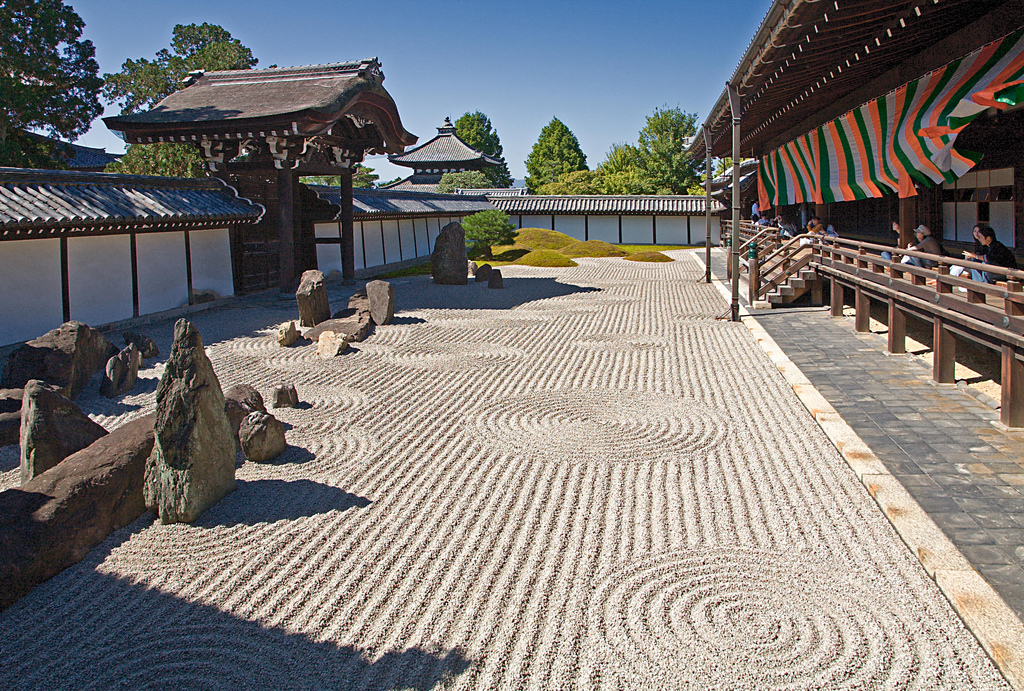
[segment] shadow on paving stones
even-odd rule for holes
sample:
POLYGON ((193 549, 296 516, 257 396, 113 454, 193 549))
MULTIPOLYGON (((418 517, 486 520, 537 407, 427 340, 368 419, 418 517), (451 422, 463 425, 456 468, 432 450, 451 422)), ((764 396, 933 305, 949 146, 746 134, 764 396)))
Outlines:
POLYGON ((194 524, 200 527, 227 526, 242 524, 270 523, 282 520, 293 520, 325 513, 369 506, 371 501, 364 497, 350 493, 336 487, 305 479, 289 480, 264 479, 260 480, 238 480, 236 490, 205 512, 194 524))
POLYGON ((479 309, 483 310, 508 309, 539 300, 576 294, 600 292, 598 288, 577 286, 559 282, 554 278, 504 277, 504 290, 489 289, 487 283, 476 283, 471 281, 468 285, 432 285, 430 277, 425 276, 395 289, 396 311, 410 311, 420 309, 479 309))
POLYGON ((30 606, 16 603, 5 615, 13 627, 23 620, 47 622, 45 640, 59 649, 60 655, 41 649, 45 644, 27 637, 13 649, 10 636, 0 646, 5 663, 0 668, 0 687, 12 689, 74 688, 83 689, 205 688, 318 689, 355 689, 380 690, 396 688, 429 689, 444 685, 469 668, 471 661, 458 650, 427 650, 419 648, 387 652, 371 662, 372 654, 352 646, 342 646, 237 617, 228 612, 109 574, 91 571, 63 598, 34 599, 30 606), (85 616, 69 616, 70 612, 89 613, 85 616))

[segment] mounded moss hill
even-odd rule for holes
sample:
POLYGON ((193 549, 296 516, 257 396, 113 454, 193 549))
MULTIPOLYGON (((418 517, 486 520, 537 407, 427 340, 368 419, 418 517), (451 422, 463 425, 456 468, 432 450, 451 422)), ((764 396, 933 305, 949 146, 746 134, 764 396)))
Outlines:
POLYGON ((538 267, 574 267, 578 264, 559 252, 549 249, 533 250, 511 263, 515 265, 522 265, 538 267))
POLYGON ((627 251, 605 242, 597 240, 592 240, 588 241, 576 241, 571 244, 561 248, 559 251, 563 254, 569 257, 623 257, 627 255, 627 251))
POLYGON ((552 230, 537 228, 524 228, 519 230, 515 237, 515 246, 527 248, 531 250, 557 250, 575 243, 575 239, 565 234, 552 230))
POLYGON ((643 262, 670 262, 674 260, 663 253, 656 251, 645 251, 632 254, 623 258, 627 260, 643 262))

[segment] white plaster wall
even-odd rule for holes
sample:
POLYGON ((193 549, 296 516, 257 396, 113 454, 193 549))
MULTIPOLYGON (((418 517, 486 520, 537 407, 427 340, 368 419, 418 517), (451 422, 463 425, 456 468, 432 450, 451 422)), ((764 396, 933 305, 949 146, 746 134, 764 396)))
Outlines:
POLYGON ((365 252, 366 267, 372 267, 384 264, 384 250, 381 233, 381 221, 369 221, 363 223, 364 229, 363 237, 365 252))
POLYGON ((441 226, 440 219, 435 217, 427 218, 428 232, 428 238, 429 254, 433 251, 436 239, 439 234, 441 226))
POLYGON ((0 243, 0 346, 32 339, 60 326, 63 321, 62 286, 59 240, 53 239, 7 241, 0 243))
POLYGON ((683 216, 658 216, 656 219, 656 243, 662 245, 687 244, 687 217, 683 216))
MULTIPOLYGON (((317 255, 317 268, 326 275, 333 271, 342 272, 342 264, 341 245, 337 243, 321 244, 316 245, 317 255)), ((335 223, 314 224, 314 237, 340 239, 340 223, 335 223)), ((355 224, 355 236, 360 236, 359 224, 355 224)))
MULTIPOLYGON (((695 216, 691 218, 691 226, 690 239, 692 244, 697 245, 704 245, 706 242, 706 220, 704 216, 695 216)), ((660 238, 660 224, 661 220, 659 217, 659 240, 660 238)), ((713 223, 716 219, 712 218, 713 223)))
POLYGON ((554 230, 558 232, 563 233, 578 240, 584 240, 586 227, 585 223, 586 219, 581 215, 555 215, 554 230))
POLYGON ((543 215, 537 216, 523 215, 522 217, 521 228, 532 228, 551 229, 551 223, 552 219, 551 215, 543 215))
POLYGON ((70 312, 71 318, 95 326, 130 318, 134 315, 133 307, 130 236, 126 235, 85 237, 68 239, 68 261, 70 312))
POLYGON ((356 270, 365 268, 363 252, 363 239, 364 235, 363 222, 355 222, 353 226, 354 242, 353 240, 354 250, 354 267, 356 270))
POLYGON ((654 239, 653 226, 653 216, 632 216, 622 215, 622 242, 625 244, 652 244, 654 239))
POLYGON ((191 231, 189 235, 193 290, 212 290, 223 297, 234 295, 233 275, 229 231, 225 229, 212 229, 214 230, 191 231))
POLYGON ((399 222, 399 228, 403 260, 418 257, 418 252, 413 232, 413 219, 401 219, 399 222))
POLYGON ((146 314, 180 307, 188 304, 188 294, 184 239, 184 232, 165 232, 163 233, 141 233, 137 235, 137 247, 139 290, 139 304, 140 314, 146 314))
POLYGON ((589 216, 589 240, 598 240, 615 244, 619 242, 619 218, 616 214, 615 216, 589 216))
POLYGON ((416 250, 417 256, 424 256, 430 254, 430 250, 427 232, 427 219, 424 218, 412 219, 416 246, 416 250))
POLYGON ((386 263, 392 263, 400 261, 402 257, 399 242, 399 228, 398 221, 393 220, 387 221, 382 222, 384 241, 384 250, 386 263))

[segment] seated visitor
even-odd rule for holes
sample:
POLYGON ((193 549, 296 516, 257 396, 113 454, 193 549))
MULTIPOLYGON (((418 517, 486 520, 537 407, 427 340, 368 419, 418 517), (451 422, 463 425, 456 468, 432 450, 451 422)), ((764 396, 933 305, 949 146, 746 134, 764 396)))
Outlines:
MULTIPOLYGON (((917 227, 914 231, 916 237, 916 241, 908 245, 907 249, 938 256, 943 256, 943 251, 941 245, 931 234, 930 228, 922 224, 917 227)), ((903 256, 901 263, 928 269, 933 268, 938 264, 937 260, 933 260, 909 256, 903 256)))
MULTIPOLYGON (((977 230, 980 246, 978 253, 971 253, 965 252, 965 257, 972 258, 983 263, 1011 269, 1018 269, 1017 263, 1013 252, 998 240, 993 229, 984 225, 978 225, 977 230)), ((1002 275, 990 272, 971 269, 972 278, 977 281, 994 284, 1002 275)))
POLYGON ((824 235, 824 228, 820 220, 817 216, 812 216, 809 220, 805 228, 805 232, 817 235, 824 235))
POLYGON ((779 225, 780 231, 780 235, 785 238, 793 238, 798 234, 796 227, 793 223, 779 216, 776 220, 779 225))
POLYGON ((826 229, 824 234, 829 237, 839 237, 837 231, 833 225, 829 224, 826 229))
MULTIPOLYGON (((892 221, 892 231, 896 236, 896 248, 900 249, 900 241, 901 229, 899 223, 896 221, 892 221)), ((886 251, 881 252, 881 258, 891 261, 893 258, 893 253, 886 251)))
MULTIPOLYGON (((983 224, 978 224, 973 227, 972 233, 974 240, 974 246, 973 251, 963 251, 964 258, 968 260, 982 262, 982 255, 985 251, 984 246, 981 242, 981 238, 980 229, 983 224)), ((959 276, 969 271, 963 266, 950 266, 950 275, 955 276, 959 276)))

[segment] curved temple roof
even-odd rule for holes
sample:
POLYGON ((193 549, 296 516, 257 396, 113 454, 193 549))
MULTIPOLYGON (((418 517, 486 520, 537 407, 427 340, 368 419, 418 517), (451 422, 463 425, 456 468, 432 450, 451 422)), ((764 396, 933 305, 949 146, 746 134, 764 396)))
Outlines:
MULTIPOLYGON (((484 210, 494 208, 484 196, 475 196, 381 189, 353 188, 353 210, 355 220, 388 219, 416 216, 453 215, 471 214, 484 210)), ((321 186, 309 185, 319 198, 341 208, 341 188, 332 186, 321 186)))
POLYGON ((435 165, 476 163, 482 166, 500 166, 502 162, 498 159, 473 148, 457 136, 455 126, 451 123, 450 118, 446 118, 443 125, 437 128, 438 134, 427 142, 400 155, 389 156, 389 161, 395 164, 414 168, 431 164, 435 165))

